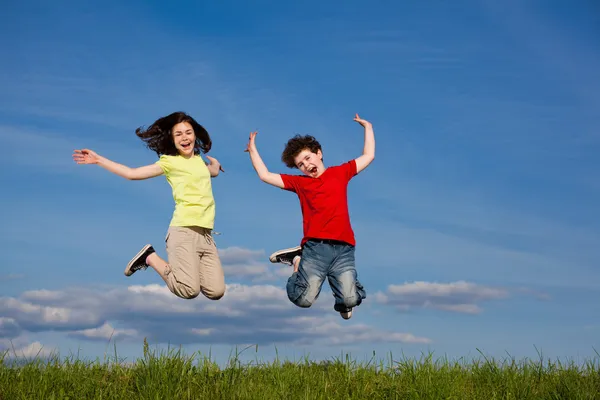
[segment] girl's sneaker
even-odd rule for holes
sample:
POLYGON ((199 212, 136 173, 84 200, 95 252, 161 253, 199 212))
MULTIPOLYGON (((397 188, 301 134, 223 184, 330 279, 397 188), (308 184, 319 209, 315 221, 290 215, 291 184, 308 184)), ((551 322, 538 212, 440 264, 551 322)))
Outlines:
POLYGON ((146 263, 146 258, 151 254, 155 252, 153 248, 149 243, 140 250, 134 258, 130 260, 125 269, 124 273, 126 276, 130 276, 138 270, 143 269, 145 270, 148 266, 146 263))

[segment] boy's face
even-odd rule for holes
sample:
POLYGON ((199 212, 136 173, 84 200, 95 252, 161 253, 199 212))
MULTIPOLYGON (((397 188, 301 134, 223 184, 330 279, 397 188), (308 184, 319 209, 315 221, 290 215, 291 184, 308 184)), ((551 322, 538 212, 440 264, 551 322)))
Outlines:
POLYGON ((294 161, 297 168, 307 176, 315 178, 319 176, 324 172, 325 168, 322 159, 323 158, 321 150, 316 153, 311 152, 309 149, 303 149, 299 154, 294 157, 294 161))

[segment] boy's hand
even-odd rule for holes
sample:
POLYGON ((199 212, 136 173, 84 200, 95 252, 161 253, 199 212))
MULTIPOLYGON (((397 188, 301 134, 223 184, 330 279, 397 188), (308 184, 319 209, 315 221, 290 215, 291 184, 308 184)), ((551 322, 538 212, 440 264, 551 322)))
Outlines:
POLYGON ((249 152, 256 149, 255 140, 255 138, 258 132, 256 130, 255 132, 251 132, 249 137, 249 141, 245 150, 243 151, 248 152, 249 152))
POLYGON ((87 149, 83 149, 79 150, 74 150, 73 156, 73 160, 78 164, 97 164, 99 161, 99 157, 94 151, 87 149))
POLYGON ((210 161, 209 165, 211 165, 218 166, 218 170, 224 172, 224 171, 221 165, 217 159, 207 155, 205 157, 210 161))
POLYGON ((354 120, 355 121, 359 123, 362 126, 366 128, 369 126, 373 125, 368 121, 360 118, 358 114, 356 114, 354 120))

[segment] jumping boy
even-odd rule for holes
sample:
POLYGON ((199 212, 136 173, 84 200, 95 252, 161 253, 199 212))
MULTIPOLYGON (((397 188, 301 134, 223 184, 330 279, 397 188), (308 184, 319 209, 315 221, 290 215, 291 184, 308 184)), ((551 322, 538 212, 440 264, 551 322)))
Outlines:
POLYGON ((256 132, 250 133, 249 142, 245 151, 249 153, 254 168, 262 181, 285 190, 295 192, 299 197, 303 218, 303 237, 299 247, 276 252, 270 261, 283 262, 293 265, 293 273, 288 280, 286 288, 289 300, 299 307, 307 308, 311 306, 318 296, 327 277, 335 299, 334 309, 345 319, 351 318, 353 307, 360 305, 366 294, 362 285, 357 279, 355 264, 355 239, 349 216, 347 198, 347 185, 352 178, 364 169, 373 161, 375 153, 375 142, 372 124, 356 115, 354 120, 364 127, 364 143, 363 154, 357 158, 337 166, 324 167, 321 145, 314 137, 297 135, 288 141, 281 157, 286 167, 299 169, 304 175, 275 174, 269 171, 258 153, 255 142, 256 132))

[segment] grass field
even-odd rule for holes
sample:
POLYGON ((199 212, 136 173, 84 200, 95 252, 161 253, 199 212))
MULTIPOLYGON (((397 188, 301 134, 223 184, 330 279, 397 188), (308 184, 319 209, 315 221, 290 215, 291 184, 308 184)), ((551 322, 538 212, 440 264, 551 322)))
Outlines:
POLYGON ((72 356, 61 359, 57 356, 15 364, 9 353, 0 356, 0 400, 27 399, 284 399, 492 399, 600 399, 600 358, 595 358, 582 364, 554 362, 545 360, 488 359, 482 355, 481 359, 466 361, 453 361, 446 359, 435 359, 430 355, 415 359, 404 358, 397 360, 391 355, 385 360, 358 363, 347 356, 323 362, 313 362, 307 359, 296 362, 282 361, 241 363, 237 354, 232 355, 227 366, 220 367, 203 355, 185 355, 178 350, 155 352, 144 341, 144 356, 132 363, 117 362, 117 357, 93 362, 79 360, 72 356))

